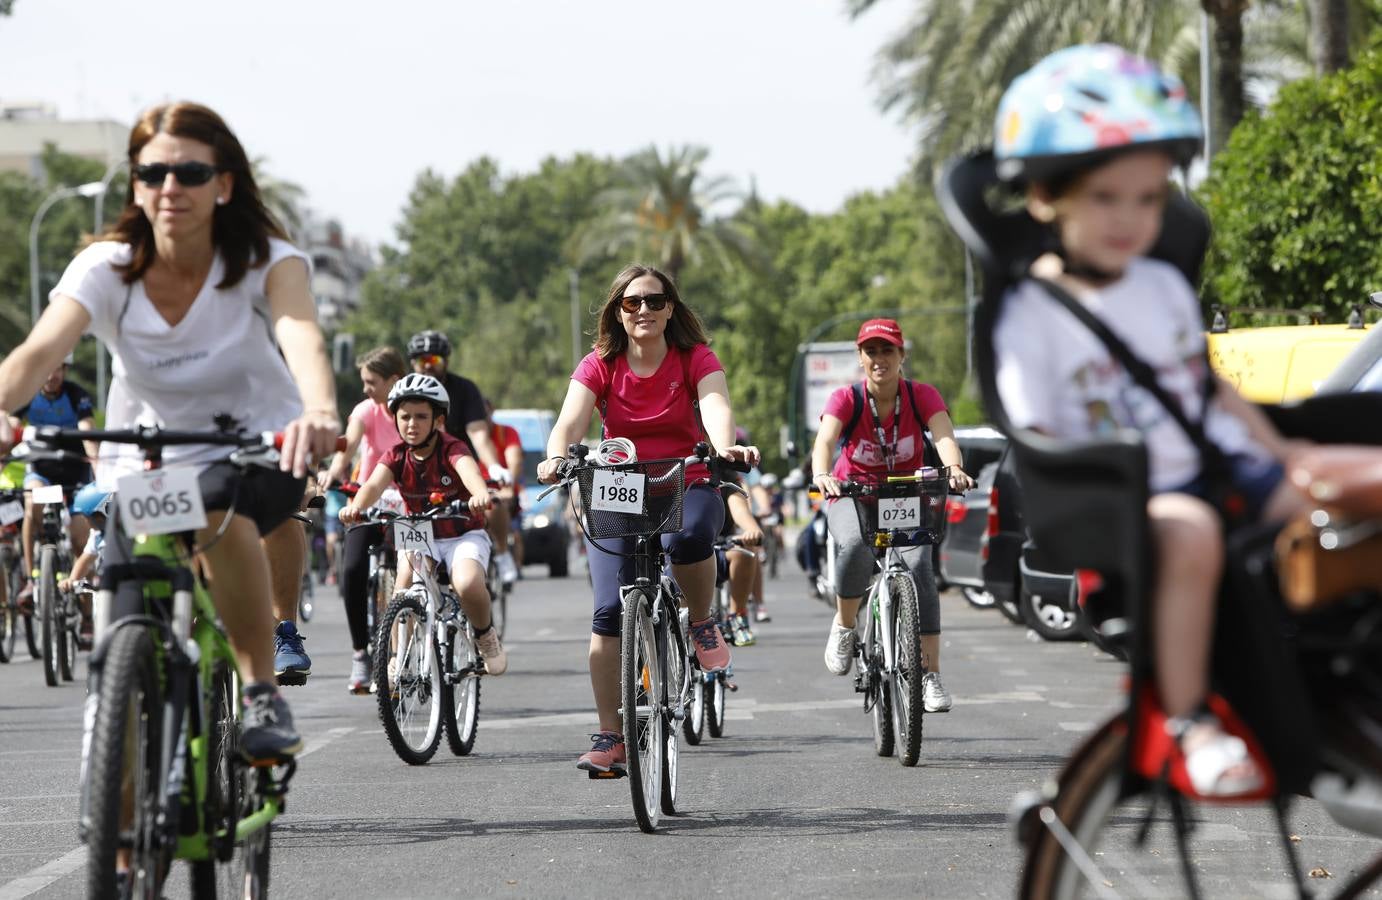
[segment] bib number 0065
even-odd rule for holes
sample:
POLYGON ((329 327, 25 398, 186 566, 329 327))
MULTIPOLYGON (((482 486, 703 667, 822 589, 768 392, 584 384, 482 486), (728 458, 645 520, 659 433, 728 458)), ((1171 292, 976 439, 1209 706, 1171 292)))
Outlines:
POLYGON ((126 475, 118 480, 116 496, 124 529, 131 536, 177 533, 199 529, 208 524, 195 470, 187 468, 170 468, 126 475))

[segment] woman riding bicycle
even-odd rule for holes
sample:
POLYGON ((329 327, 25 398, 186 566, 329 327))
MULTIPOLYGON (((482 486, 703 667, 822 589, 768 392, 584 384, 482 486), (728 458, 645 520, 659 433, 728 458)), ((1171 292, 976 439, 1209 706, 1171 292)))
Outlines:
MULTIPOLYGON (((211 594, 245 676, 242 749, 253 760, 296 754, 303 746, 287 706, 274 687, 274 627, 269 566, 260 540, 298 508, 310 459, 329 456, 339 429, 332 376, 309 287, 307 258, 293 247, 264 205, 242 145, 218 115, 204 106, 184 102, 154 106, 141 116, 129 135, 130 200, 111 231, 77 255, 50 296, 50 303, 26 340, 0 366, 0 415, 26 400, 88 330, 108 345, 115 359, 107 426, 157 425, 173 429, 212 429, 214 413, 230 413, 249 431, 285 431, 280 471, 252 467, 244 471, 227 461, 228 450, 204 445, 166 448, 164 464, 196 467, 209 523, 195 534, 207 565, 211 594)), ((98 480, 141 469, 142 455, 103 448, 98 480)), ((123 559, 128 549, 112 527, 106 541, 107 564, 123 559)))
MULTIPOLYGON (((945 404, 936 388, 902 377, 905 349, 901 328, 891 319, 873 319, 863 324, 855 340, 865 377, 862 393, 851 387, 837 389, 827 401, 813 448, 814 483, 830 501, 827 512, 829 533, 836 546, 834 581, 837 595, 837 611, 824 654, 827 669, 838 676, 849 673, 855 652, 857 612, 877 567, 874 554, 861 531, 856 499, 840 497, 840 483, 861 476, 880 476, 892 472, 912 472, 926 465, 927 429, 948 475, 950 488, 967 491, 975 483, 961 468, 962 457, 945 404), (838 446, 840 457, 831 462, 838 446), (856 400, 865 404, 856 410, 856 400)), ((927 712, 946 712, 953 703, 940 678, 940 617, 938 592, 931 564, 932 547, 919 545, 901 551, 919 591, 921 645, 929 668, 923 680, 923 703, 927 712)))
MULTIPOLYGON (((654 268, 632 264, 617 274, 598 320, 595 348, 577 366, 548 445, 549 458, 538 466, 539 481, 555 483, 568 446, 583 439, 595 409, 601 410, 605 438, 630 438, 641 461, 688 456, 704 436, 722 458, 757 463, 758 448, 736 445, 726 377, 696 314, 683 303, 671 278, 654 268)), ((690 610, 692 638, 703 671, 725 670, 730 661, 729 649, 709 613, 717 576, 712 547, 723 522, 724 506, 717 491, 699 482, 708 475, 704 465, 687 468, 682 531, 661 537, 690 610)), ((580 757, 579 768, 602 772, 624 766, 625 752, 620 726, 620 586, 631 582, 632 573, 624 558, 586 543, 595 601, 589 662, 600 727, 591 750, 580 757)), ((629 552, 633 541, 606 541, 612 550, 629 552)))
MULTIPOLYGON (((368 479, 385 453, 398 443, 398 433, 387 405, 388 393, 407 372, 402 355, 392 347, 382 346, 369 351, 356 360, 365 397, 349 414, 346 433, 347 446, 333 458, 330 467, 319 476, 319 484, 325 491, 331 484, 345 481, 358 447, 360 458, 358 479, 363 482, 368 479)), ((345 536, 341 591, 353 648, 353 657, 347 691, 353 694, 368 694, 371 681, 371 660, 367 650, 370 639, 367 612, 370 550, 384 540, 384 527, 381 522, 350 529, 345 536)), ((339 508, 329 514, 339 517, 339 508)))

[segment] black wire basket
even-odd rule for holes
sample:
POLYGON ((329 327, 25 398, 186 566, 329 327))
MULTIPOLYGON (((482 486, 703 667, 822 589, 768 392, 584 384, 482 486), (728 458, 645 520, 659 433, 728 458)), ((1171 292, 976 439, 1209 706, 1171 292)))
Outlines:
POLYGON ((946 502, 949 491, 949 480, 943 475, 933 479, 887 482, 887 475, 870 475, 859 474, 851 476, 852 481, 866 486, 865 490, 854 496, 861 531, 867 544, 879 544, 878 535, 887 534, 886 543, 895 546, 909 546, 939 544, 944 539, 947 523, 946 502), (919 520, 916 524, 892 525, 887 521, 879 522, 879 501, 899 498, 919 498, 919 520))
POLYGON ((685 489, 684 459, 663 459, 604 466, 588 466, 577 471, 577 479, 586 534, 593 539, 611 539, 679 532, 682 527, 682 512, 685 489), (600 471, 644 476, 641 509, 636 513, 592 508, 595 474, 600 471))

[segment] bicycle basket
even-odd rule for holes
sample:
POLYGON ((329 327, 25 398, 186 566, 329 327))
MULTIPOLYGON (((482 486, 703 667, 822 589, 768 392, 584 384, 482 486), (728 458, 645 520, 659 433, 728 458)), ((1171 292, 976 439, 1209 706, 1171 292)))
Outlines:
MULTIPOLYGON (((664 459, 606 466, 592 466, 579 469, 577 476, 586 534, 595 540, 655 535, 680 531, 682 524, 682 508, 685 485, 684 461, 680 459, 664 459), (603 498, 596 496, 597 473, 637 474, 645 478, 637 512, 592 508, 602 504, 603 498)), ((609 487, 609 480, 601 477, 602 486, 609 487)))
POLYGON ((855 475, 852 480, 872 486, 868 493, 857 497, 855 507, 866 544, 881 546, 909 546, 939 544, 944 538, 947 521, 945 506, 948 493, 948 479, 944 477, 919 481, 888 482, 885 475, 855 475), (897 505, 885 501, 915 498, 919 501, 919 522, 893 527, 885 520, 880 528, 879 518, 880 500, 888 512, 886 517, 897 515, 897 505), (888 536, 880 541, 879 534, 888 536))

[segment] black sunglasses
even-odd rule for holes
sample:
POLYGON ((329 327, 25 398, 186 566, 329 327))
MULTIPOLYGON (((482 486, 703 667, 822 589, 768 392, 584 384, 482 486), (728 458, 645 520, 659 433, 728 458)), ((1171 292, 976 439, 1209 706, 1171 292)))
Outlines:
POLYGON ((637 313, 644 304, 652 311, 660 311, 666 307, 670 298, 664 294, 640 295, 626 295, 620 301, 622 308, 625 312, 632 314, 637 313))
POLYGON ((197 161, 189 161, 175 164, 157 163, 136 166, 135 175, 140 181, 149 186, 156 187, 164 184, 169 173, 173 174, 179 184, 185 187, 200 186, 210 181, 219 170, 215 167, 206 163, 197 161))

